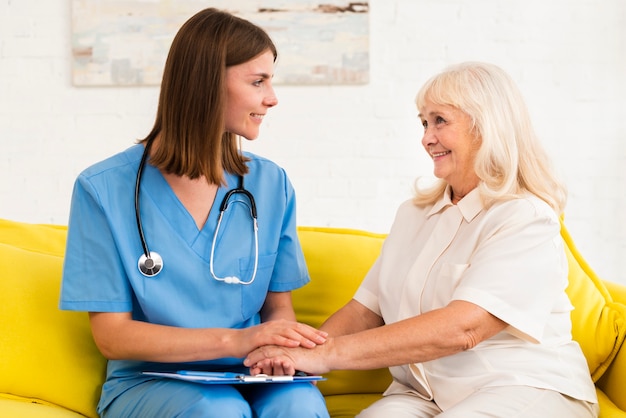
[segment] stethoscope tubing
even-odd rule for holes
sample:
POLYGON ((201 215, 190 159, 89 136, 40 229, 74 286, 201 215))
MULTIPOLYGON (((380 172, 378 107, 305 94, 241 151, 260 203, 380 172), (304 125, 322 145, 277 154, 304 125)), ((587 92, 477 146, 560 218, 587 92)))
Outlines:
MULTIPOLYGON (((239 284, 248 285, 254 282, 257 273, 259 256, 258 233, 258 225, 256 205, 254 197, 251 192, 245 189, 243 182, 243 176, 239 176, 238 186, 228 191, 224 197, 220 205, 217 225, 212 242, 209 262, 211 275, 215 280, 229 284, 239 284), (218 277, 214 272, 214 254, 218 235, 221 225, 223 215, 229 204, 229 203, 241 203, 248 206, 253 223, 253 229, 255 244, 255 259, 253 273, 249 280, 244 281, 235 276, 218 277), (234 194, 242 194, 248 198, 249 206, 246 202, 239 200, 229 201, 234 194)), ((145 277, 153 277, 160 273, 163 267, 163 262, 162 258, 158 253, 150 251, 147 242, 143 229, 140 211, 140 194, 141 182, 145 166, 153 139, 152 137, 146 144, 140 162, 137 172, 134 194, 135 215, 138 234, 141 242, 143 253, 138 260, 138 269, 145 277)))
POLYGON ((138 232, 142 246, 143 254, 138 261, 138 269, 144 276, 151 277, 156 276, 161 270, 163 266, 163 261, 161 257, 158 253, 149 250, 143 229, 140 212, 140 193, 141 181, 149 152, 153 140, 152 138, 146 143, 138 169, 136 179, 134 195, 134 200, 136 223, 138 232))
POLYGON ((149 150, 153 140, 149 140, 145 146, 137 173, 134 195, 134 201, 136 222, 139 236, 144 254, 147 258, 150 253, 145 237, 143 230, 141 218, 140 213, 140 187, 146 161, 149 154, 149 150))
MULTIPOLYGON (((252 277, 247 281, 243 281, 235 276, 218 277, 214 272, 214 251, 216 246, 216 242, 225 209, 226 209, 227 205, 225 205, 224 210, 220 210, 218 220, 211 247, 210 259, 209 262, 211 275, 215 280, 224 282, 230 284, 239 284, 248 285, 255 281, 258 267, 258 226, 257 219, 253 212, 254 205, 250 205, 250 210, 253 221, 253 225, 255 241, 255 262, 252 277)), ((238 201, 234 201, 236 202, 245 204, 244 202, 238 201)), ((232 196, 233 193, 229 193, 228 197, 232 196)), ((252 194, 247 193, 247 196, 252 194)), ((232 192, 236 190, 231 190, 232 192)))

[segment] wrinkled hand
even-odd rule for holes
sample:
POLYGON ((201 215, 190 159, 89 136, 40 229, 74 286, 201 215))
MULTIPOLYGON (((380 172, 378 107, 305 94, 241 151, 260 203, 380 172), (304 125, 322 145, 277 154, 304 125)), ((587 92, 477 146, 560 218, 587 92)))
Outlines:
POLYGON ((242 340, 240 346, 243 350, 240 356, 245 356, 251 351, 260 347, 269 345, 273 346, 313 348, 320 344, 325 344, 327 333, 316 329, 305 324, 281 319, 270 321, 242 330, 242 340))
POLYGON ((331 371, 325 364, 324 358, 320 351, 323 346, 319 346, 311 349, 296 347, 298 348, 291 348, 275 346, 263 346, 250 353, 244 361, 244 365, 250 368, 250 374, 254 375, 262 373, 277 375, 294 375, 297 370, 302 371, 308 374, 322 374, 331 371))

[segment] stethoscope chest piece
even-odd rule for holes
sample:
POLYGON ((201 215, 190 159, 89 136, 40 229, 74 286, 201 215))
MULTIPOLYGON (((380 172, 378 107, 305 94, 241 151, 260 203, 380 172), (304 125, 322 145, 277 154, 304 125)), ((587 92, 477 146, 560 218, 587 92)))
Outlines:
POLYGON ((142 254, 138 261, 138 266, 139 270, 144 276, 148 277, 152 277, 157 275, 161 270, 163 266, 163 262, 162 258, 158 253, 154 252, 149 252, 150 257, 148 257, 144 254, 142 254))

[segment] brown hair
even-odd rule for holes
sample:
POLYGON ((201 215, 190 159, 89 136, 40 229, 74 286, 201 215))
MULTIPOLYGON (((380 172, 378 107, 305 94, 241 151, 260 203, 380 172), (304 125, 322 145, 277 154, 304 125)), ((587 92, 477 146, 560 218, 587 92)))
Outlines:
POLYGON ((199 12, 183 24, 172 42, 164 69, 156 118, 151 133, 139 142, 150 143, 158 136, 159 142, 150 159, 151 163, 163 171, 180 176, 185 175, 193 179, 203 176, 211 183, 224 184, 223 171, 243 176, 248 170, 244 158, 238 150, 236 135, 225 131, 224 113, 225 105, 225 68, 246 62, 266 51, 271 51, 276 61, 277 53, 275 45, 264 30, 250 22, 214 8, 209 8, 199 12))

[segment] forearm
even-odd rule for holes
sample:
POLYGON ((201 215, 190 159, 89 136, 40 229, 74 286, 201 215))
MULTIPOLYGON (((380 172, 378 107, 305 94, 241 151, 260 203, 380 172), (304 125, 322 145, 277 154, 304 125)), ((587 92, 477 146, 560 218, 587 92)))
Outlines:
POLYGON ((159 362, 188 362, 215 359, 225 357, 243 357, 255 346, 246 346, 245 339, 241 338, 242 330, 225 329, 221 328, 201 329, 182 328, 159 325, 133 320, 129 318, 119 317, 112 318, 109 314, 101 314, 95 313, 90 315, 94 337, 97 345, 104 356, 111 359, 137 360, 159 362))
POLYGON ((323 323, 320 329, 332 336, 338 336, 351 334, 378 327, 384 324, 382 318, 357 301, 352 299, 345 305, 323 323))
POLYGON ((296 316, 293 307, 291 297, 291 292, 268 292, 265 302, 261 310, 261 318, 262 322, 266 322, 270 321, 284 319, 282 320, 296 321, 296 316))
POLYGON ((279 320, 296 321, 296 316, 294 311, 291 305, 287 306, 276 307, 271 310, 263 309, 261 313, 261 321, 264 322, 279 320))
POLYGON ((342 369, 371 369, 424 362, 451 355, 472 348, 480 342, 496 334, 505 328, 506 324, 475 305, 464 302, 453 302, 447 307, 391 324, 348 335, 338 336, 329 340, 326 344, 315 348, 329 370, 342 369))
POLYGON ((328 370, 346 369, 353 370, 366 370, 423 362, 461 351, 461 345, 453 344, 449 341, 438 342, 438 335, 433 335, 420 331, 418 336, 411 332, 410 328, 401 323, 396 323, 378 328, 330 338, 324 346, 316 347, 328 370))
POLYGON ((286 365, 291 364, 296 369, 315 374, 327 373, 332 370, 346 369, 357 370, 372 369, 424 362, 457 353, 470 348, 503 330, 507 324, 475 305, 465 302, 453 302, 447 307, 391 324, 367 329, 362 331, 333 336, 324 344, 309 350, 287 350, 280 348, 262 347, 247 357, 246 364, 256 371, 267 368, 276 363, 286 365))
MULTIPOLYGON (((159 362, 189 362, 216 359, 226 357, 243 357, 258 347, 271 345, 291 348, 301 346, 311 348, 326 341, 326 334, 307 325, 283 318, 273 320, 251 327, 240 329, 218 328, 185 328, 160 325, 133 320, 130 313, 90 313, 91 328, 96 344, 104 356, 111 359, 137 360, 159 362)), ((280 316, 282 307, 273 311, 280 316)))

